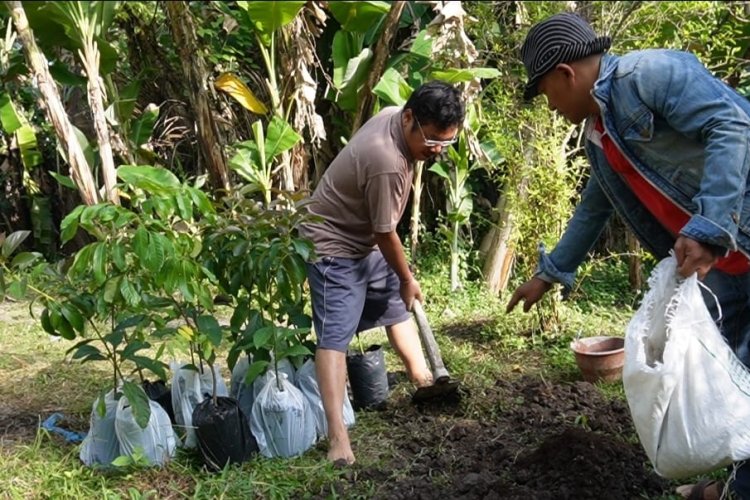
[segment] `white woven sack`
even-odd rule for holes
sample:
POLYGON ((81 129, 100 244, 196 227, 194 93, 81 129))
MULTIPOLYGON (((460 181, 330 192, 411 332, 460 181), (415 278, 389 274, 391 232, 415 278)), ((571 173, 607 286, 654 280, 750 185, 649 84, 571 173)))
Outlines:
POLYGON ((649 290, 627 328, 623 377, 624 389, 639 438, 657 473, 668 478, 681 478, 708 472, 750 456, 750 373, 734 354, 721 335, 703 300, 696 275, 683 280, 677 275, 675 258, 670 256, 659 263, 649 278, 649 290))

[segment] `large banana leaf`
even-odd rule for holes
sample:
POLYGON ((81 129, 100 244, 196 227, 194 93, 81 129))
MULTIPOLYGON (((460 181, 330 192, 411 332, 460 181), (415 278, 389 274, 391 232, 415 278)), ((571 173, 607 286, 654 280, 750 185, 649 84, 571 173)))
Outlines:
POLYGON ((166 169, 149 166, 140 166, 124 165, 117 168, 117 177, 133 186, 154 194, 169 194, 176 188, 180 186, 180 181, 173 173, 166 169))
POLYGON ((35 132, 24 116, 17 111, 7 92, 0 94, 0 123, 7 134, 15 134, 16 140, 23 164, 27 168, 33 167, 41 163, 42 157, 39 151, 35 132))
POLYGON ((347 31, 363 33, 367 32, 372 26, 378 24, 381 19, 390 9, 390 3, 383 1, 329 1, 328 7, 333 16, 340 24, 342 28, 347 31))
POLYGON ((373 93, 389 104, 396 105, 404 105, 413 91, 410 86, 397 70, 393 68, 389 68, 383 75, 378 83, 373 89, 373 93))
POLYGON ((475 78, 485 78, 487 79, 496 78, 501 75, 500 71, 494 68, 484 67, 480 67, 478 68, 456 68, 434 71, 431 76, 433 78, 445 81, 449 83, 455 83, 469 81, 475 78))
POLYGON ((266 44, 270 38, 268 37, 279 28, 287 24, 293 20, 302 8, 306 1, 238 1, 237 5, 247 12, 249 18, 255 29, 261 36, 266 44))
POLYGON ((27 169, 39 165, 42 161, 42 156, 37 146, 37 141, 34 129, 30 125, 26 124, 17 130, 16 137, 21 155, 22 162, 27 169))
POLYGON ((370 48, 364 48, 358 55, 348 60, 345 67, 341 80, 341 84, 338 88, 339 93, 336 100, 340 108, 347 111, 352 111, 356 110, 358 101, 358 93, 361 86, 365 83, 371 67, 373 58, 373 54, 370 48))
POLYGON ((266 135, 265 146, 265 156, 267 164, 271 162, 273 158, 290 149, 301 140, 301 136, 293 129, 291 125, 278 116, 274 116, 273 120, 269 123, 266 135))
POLYGON ((26 121, 23 116, 19 115, 10 97, 7 93, 2 93, 0 96, 0 123, 6 133, 13 134, 26 123, 26 121))

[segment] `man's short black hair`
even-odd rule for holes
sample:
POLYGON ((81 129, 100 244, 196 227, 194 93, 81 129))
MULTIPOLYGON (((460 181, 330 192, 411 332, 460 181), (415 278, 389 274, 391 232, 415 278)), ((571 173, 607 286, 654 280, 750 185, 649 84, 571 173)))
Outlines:
POLYGON ((439 130, 445 130, 455 126, 460 126, 464 119, 465 111, 465 106, 461 98, 461 93, 459 89, 443 81, 435 80, 423 84, 413 92, 404 106, 404 109, 411 109, 416 118, 422 126, 433 125, 439 130))

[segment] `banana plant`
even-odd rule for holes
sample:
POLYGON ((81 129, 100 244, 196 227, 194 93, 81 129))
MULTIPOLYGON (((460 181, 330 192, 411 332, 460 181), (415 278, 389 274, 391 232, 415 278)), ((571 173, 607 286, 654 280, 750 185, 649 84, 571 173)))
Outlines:
POLYGON ((460 270, 461 252, 461 229, 468 225, 473 208, 472 193, 467 185, 471 171, 477 168, 477 163, 471 161, 466 139, 462 136, 459 140, 457 149, 452 146, 448 147, 447 156, 452 166, 452 169, 447 162, 441 161, 434 163, 429 170, 442 178, 446 184, 448 195, 446 201, 446 218, 449 226, 448 231, 450 244, 451 262, 450 268, 451 292, 461 288, 460 270))
POLYGON ((272 197, 273 179, 281 165, 274 167, 274 159, 290 149, 302 139, 288 123, 278 116, 274 116, 268 125, 267 131, 264 132, 262 121, 258 120, 252 124, 253 140, 243 141, 236 145, 237 152, 229 163, 230 167, 249 182, 249 186, 262 194, 266 206, 270 205, 272 197))
MULTIPOLYGON (((271 100, 271 111, 275 117, 287 123, 289 110, 281 99, 281 87, 278 81, 276 57, 276 32, 282 27, 290 23, 299 13, 305 5, 305 1, 279 1, 275 0, 267 2, 239 1, 236 5, 245 12, 245 18, 238 21, 245 23, 249 22, 253 28, 257 41, 257 45, 266 68, 266 87, 271 100)), ((294 190, 294 185, 293 175, 288 154, 285 149, 279 162, 280 185, 286 190, 294 190)), ((258 140, 257 129, 253 128, 256 140, 258 140)))
POLYGON ((87 82, 87 96, 97 140, 101 171, 105 186, 107 199, 119 204, 119 196, 115 188, 116 178, 114 160, 110 137, 111 133, 105 117, 105 94, 100 75, 103 41, 103 35, 112 21, 120 2, 86 1, 61 1, 59 2, 46 2, 44 10, 63 26, 64 32, 75 48, 74 52, 78 55, 85 71, 87 82))
POLYGON ((328 9, 341 27, 335 34, 333 39, 331 56, 333 63, 333 88, 328 98, 337 103, 340 109, 352 113, 356 111, 359 101, 359 90, 366 82, 373 60, 372 45, 383 21, 390 8, 390 2, 378 1, 348 2, 339 1, 328 2, 328 9))

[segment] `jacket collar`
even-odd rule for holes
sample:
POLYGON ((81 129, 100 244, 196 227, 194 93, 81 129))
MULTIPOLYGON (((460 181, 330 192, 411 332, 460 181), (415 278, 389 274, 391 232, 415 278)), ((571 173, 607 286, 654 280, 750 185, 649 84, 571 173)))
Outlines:
POLYGON ((599 75, 592 89, 592 94, 599 104, 603 113, 609 102, 611 84, 612 76, 618 65, 619 57, 605 52, 600 63, 599 75))

